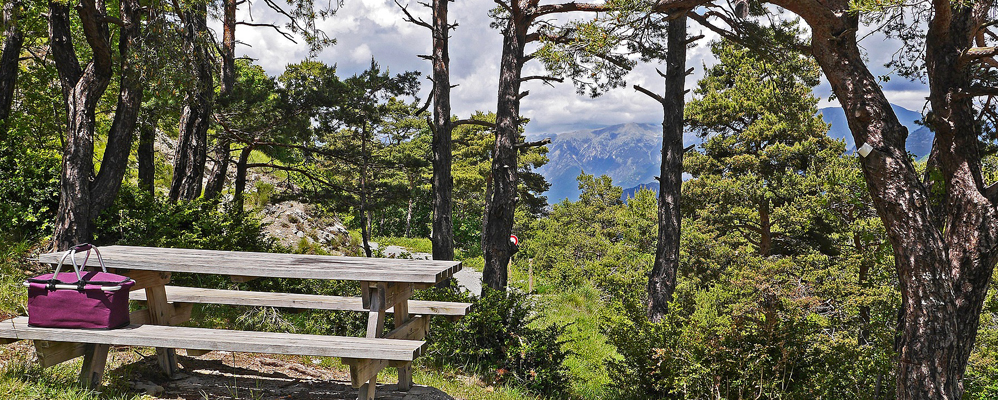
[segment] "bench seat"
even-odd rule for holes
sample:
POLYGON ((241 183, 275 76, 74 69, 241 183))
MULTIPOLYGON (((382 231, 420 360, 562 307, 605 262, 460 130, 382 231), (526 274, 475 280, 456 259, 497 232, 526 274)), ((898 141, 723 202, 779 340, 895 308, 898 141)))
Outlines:
POLYGON ((425 341, 376 338, 365 338, 262 332, 151 325, 131 325, 121 329, 99 330, 44 328, 27 326, 28 317, 20 317, 0 322, 0 338, 14 340, 70 341, 84 343, 131 346, 179 348, 219 351, 334 357, 340 358, 397 361, 412 361, 424 351, 427 345, 425 341))
MULTIPOLYGON (((363 307, 362 298, 334 296, 278 293, 247 291, 197 288, 174 286, 166 286, 166 296, 170 302, 179 303, 219 304, 249 306, 352 311, 369 311, 363 307)), ((459 317, 466 315, 472 304, 468 303, 410 300, 408 302, 409 313, 416 315, 437 315, 459 317)), ((146 301, 146 295, 144 291, 131 291, 130 300, 146 301)), ((393 312, 393 308, 389 308, 386 312, 393 312)))

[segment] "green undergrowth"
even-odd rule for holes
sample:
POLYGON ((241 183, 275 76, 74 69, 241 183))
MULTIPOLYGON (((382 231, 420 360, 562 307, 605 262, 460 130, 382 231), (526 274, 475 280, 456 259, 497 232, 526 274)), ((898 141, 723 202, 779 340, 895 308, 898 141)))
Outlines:
POLYGON ((27 357, 30 352, 0 351, 0 398, 11 400, 131 400, 151 399, 151 397, 134 393, 127 380, 139 366, 135 364, 123 364, 115 360, 116 352, 112 351, 108 359, 109 369, 99 390, 84 388, 77 382, 83 359, 79 359, 44 369, 27 357))
POLYGON ((605 305, 598 290, 588 285, 567 289, 562 292, 541 296, 539 316, 535 324, 539 326, 547 326, 553 324, 566 325, 566 331, 562 339, 565 343, 564 348, 569 354, 565 361, 565 365, 568 369, 570 378, 570 389, 573 395, 585 399, 595 399, 608 398, 607 388, 610 382, 607 362, 621 357, 614 346, 608 343, 608 337, 600 330, 601 313, 605 312, 605 305))

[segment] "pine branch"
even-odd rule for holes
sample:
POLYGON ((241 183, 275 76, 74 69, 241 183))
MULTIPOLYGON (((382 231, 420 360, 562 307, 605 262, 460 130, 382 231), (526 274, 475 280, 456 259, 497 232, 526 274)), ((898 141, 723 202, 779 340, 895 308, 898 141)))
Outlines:
POLYGON ((633 88, 637 91, 646 95, 657 101, 659 103, 664 105, 665 99, 661 96, 648 90, 649 89, 644 88, 639 85, 633 85, 633 88))

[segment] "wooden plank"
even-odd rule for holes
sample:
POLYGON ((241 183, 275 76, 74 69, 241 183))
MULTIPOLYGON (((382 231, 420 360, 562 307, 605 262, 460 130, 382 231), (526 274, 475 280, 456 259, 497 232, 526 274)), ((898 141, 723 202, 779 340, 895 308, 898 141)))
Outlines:
POLYGON ((375 400, 376 380, 378 376, 373 376, 369 381, 362 385, 359 389, 358 396, 358 400, 375 400))
POLYGON ((128 277, 136 281, 136 285, 131 288, 131 291, 139 291, 149 287, 169 285, 171 278, 171 272, 151 271, 137 271, 127 271, 115 272, 128 277))
POLYGON ((85 355, 79 378, 80 382, 84 387, 91 388, 99 387, 103 376, 110 346, 105 344, 87 344, 85 347, 85 355))
MULTIPOLYGON (((171 303, 174 310, 169 321, 169 325, 180 325, 190 320, 193 307, 193 303, 171 303)), ((130 313, 129 317, 131 325, 140 325, 150 323, 149 313, 148 309, 142 309, 130 313)))
MULTIPOLYGON (((142 270, 230 275, 232 271, 238 271, 241 276, 369 281, 400 282, 434 284, 450 277, 462 267, 458 261, 417 260, 265 253, 141 247, 129 246, 109 246, 101 248, 102 256, 108 266, 133 270, 142 270)), ((41 263, 56 263, 63 253, 49 253, 38 256, 41 263)), ((87 265, 97 266, 96 258, 91 257, 87 265)))
POLYGON ((380 371, 389 365, 389 361, 384 360, 366 359, 352 359, 344 358, 342 362, 350 366, 351 376, 351 385, 355 388, 360 388, 365 384, 375 378, 380 371))
MULTIPOLYGON (((167 300, 165 286, 152 286, 145 289, 149 319, 149 324, 160 325, 170 325, 170 321, 174 314, 174 308, 167 300)), ((180 372, 175 349, 176 348, 157 346, 157 362, 163 372, 170 378, 177 376, 180 372)))
POLYGON ((410 298, 413 292, 413 285, 404 283, 396 283, 388 286, 385 298, 386 303, 385 304, 390 307, 410 298))
POLYGON ((417 316, 407 321, 397 328, 385 335, 384 337, 389 339, 406 340, 422 340, 425 336, 429 323, 429 316, 417 316))
MULTIPOLYGON (((71 360, 84 355, 86 351, 86 344, 82 343, 42 340, 34 340, 33 344, 35 348, 36 356, 41 367, 46 368, 71 360)), ((61 340, 67 340, 70 336, 71 332, 66 334, 61 340)))
POLYGON ((379 283, 376 289, 373 289, 371 293, 371 299, 369 317, 367 328, 367 338, 375 338, 382 337, 384 331, 385 317, 385 305, 384 301, 385 283, 379 283))
POLYGON ((374 338, 363 338, 229 330, 150 325, 131 325, 122 329, 104 330, 41 328, 28 326, 26 317, 14 318, 12 323, 0 324, 0 337, 36 340, 65 340, 69 338, 84 343, 98 343, 111 345, 180 348, 207 350, 275 354, 292 354, 309 356, 351 358, 365 358, 404 361, 412 361, 425 350, 426 343, 421 341, 374 338))
MULTIPOLYGON (((410 333, 406 332, 407 326, 414 325, 418 325, 417 334, 421 337, 417 340, 421 340, 425 335, 425 329, 421 328, 425 325, 420 320, 428 319, 428 317, 419 316, 414 319, 410 318, 408 310, 408 297, 403 297, 392 307, 397 311, 394 315, 394 321, 395 329, 385 337, 392 338, 396 338, 396 335, 402 335, 402 338, 408 338, 410 333)), ((404 392, 410 390, 413 383, 411 365, 407 364, 397 367, 398 379, 397 389, 404 392)), ((409 290, 411 294, 411 284, 409 290)))
POLYGON ((186 349, 187 356, 192 357, 199 357, 209 353, 211 353, 211 351, 207 350, 186 349))
MULTIPOLYGON (((237 305, 264 307, 272 307, 353 311, 367 311, 361 298, 349 297, 278 293, 181 287, 175 286, 166 286, 167 297, 171 302, 185 303, 237 305)), ((408 300, 410 314, 420 315, 438 315, 461 316, 466 315, 472 305, 468 303, 408 300)), ((129 294, 131 299, 137 301, 146 301, 144 291, 134 291, 129 294)), ((389 308, 386 312, 393 313, 395 308, 389 308)))

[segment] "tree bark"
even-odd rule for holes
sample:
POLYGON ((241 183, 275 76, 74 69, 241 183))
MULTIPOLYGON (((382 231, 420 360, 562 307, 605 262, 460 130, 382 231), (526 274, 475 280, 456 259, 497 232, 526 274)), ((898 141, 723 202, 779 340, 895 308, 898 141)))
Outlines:
POLYGON ((121 77, 118 100, 112 124, 109 131, 107 143, 101 163, 101 168, 92 185, 90 219, 95 221, 101 212, 112 204, 121 186, 124 175, 128 167, 128 161, 143 96, 143 91, 140 72, 135 64, 132 50, 136 48, 141 34, 141 7, 136 0, 120 0, 120 17, 123 24, 119 36, 119 56, 121 60, 121 77))
POLYGON ((0 134, 5 134, 7 129, 7 120, 11 110, 19 65, 19 59, 24 38, 19 22, 21 2, 17 0, 5 3, 2 12, 2 17, 6 27, 4 34, 5 39, 3 43, 2 53, 0 53, 0 134))
MULTIPOLYGON (((224 0, 223 7, 223 37, 221 49, 221 64, 219 98, 223 106, 229 103, 231 94, 235 83, 235 39, 237 0, 224 0)), ((204 197, 210 199, 217 197, 223 190, 228 167, 230 162, 231 142, 229 131, 218 136, 215 152, 215 163, 210 173, 204 191, 204 197)))
POLYGON ((230 93, 235 83, 235 38, 236 20, 237 0, 224 0, 223 13, 223 38, 221 52, 222 63, 220 85, 220 97, 225 100, 230 93))
POLYGON ((175 155, 174 173, 169 194, 171 200, 193 200, 201 195, 206 158, 207 132, 209 128, 214 96, 212 63, 208 48, 209 34, 206 23, 207 11, 205 3, 184 12, 185 30, 184 36, 188 53, 191 54, 194 72, 194 82, 185 99, 185 104, 180 120, 179 130, 180 134, 175 155))
POLYGON ((433 174, 432 178, 433 198, 433 218, 431 239, 433 260, 454 260, 454 247, 452 213, 453 180, 451 171, 452 165, 452 131, 453 127, 451 119, 448 36, 450 31, 448 23, 448 4, 450 0, 433 0, 433 23, 432 27, 433 45, 433 136, 432 140, 433 158, 433 174))
POLYGON ((499 87, 495 129, 496 133, 491 170, 492 182, 492 196, 488 198, 487 223, 484 227, 483 238, 485 264, 483 274, 484 287, 505 291, 507 284, 507 264, 517 249, 510 241, 517 199, 517 151, 515 147, 519 136, 520 120, 519 110, 520 106, 519 98, 522 68, 527 31, 534 17, 526 11, 529 5, 528 1, 519 0, 513 3, 512 12, 503 30, 503 49, 500 62, 499 87))
POLYGON ((991 2, 980 2, 970 6, 944 1, 933 1, 934 10, 926 39, 926 60, 933 117, 930 123, 936 135, 933 149, 945 181, 942 211, 932 210, 933 200, 918 177, 905 150, 907 131, 898 121, 875 78, 866 67, 857 45, 858 18, 845 0, 830 1, 823 8, 804 1, 779 0, 774 3, 795 12, 806 20, 812 30, 812 51, 842 106, 857 146, 868 143, 875 150, 862 159, 862 167, 875 207, 884 224, 894 251, 902 298, 896 373, 899 399, 958 399, 963 395, 962 379, 976 336, 980 313, 997 257, 998 220, 992 199, 986 198, 980 170, 980 157, 970 97, 960 94, 969 87, 972 71, 959 57, 971 47, 971 39, 992 6, 991 2))
POLYGON ((60 184, 60 198, 55 226, 54 241, 59 250, 67 249, 77 243, 89 241, 92 235, 91 216, 91 192, 90 182, 93 172, 95 112, 98 101, 108 86, 112 74, 110 36, 102 3, 98 5, 92 0, 84 0, 79 5, 78 12, 85 37, 92 50, 93 57, 85 69, 81 69, 73 46, 68 5, 54 1, 49 4, 51 49, 60 78, 68 118, 60 184))
POLYGON ((140 189, 144 190, 153 195, 155 194, 155 153, 154 149, 156 128, 158 123, 158 115, 154 115, 145 120, 141 125, 139 129, 139 140, 137 152, 138 166, 138 179, 140 189))
POLYGON ((660 322, 668 313, 675 289, 679 260, 681 229, 681 215, 680 211, 682 179, 685 78, 686 74, 686 53, 687 19, 685 15, 668 21, 667 34, 666 75, 665 90, 662 103, 664 113, 663 126, 662 161, 660 172, 660 184, 658 208, 658 239, 654 264, 650 274, 648 288, 649 295, 648 316, 652 322, 660 322))
POLYGON ((241 151, 236 166, 235 186, 234 191, 233 203, 236 210, 243 210, 247 171, 247 166, 249 157, 254 147, 252 144, 247 144, 241 151))
POLYGON ((215 161, 204 190, 204 197, 207 199, 212 199, 218 196, 222 192, 227 174, 227 170, 230 163, 231 141, 224 132, 218 139, 217 146, 215 150, 215 161))

